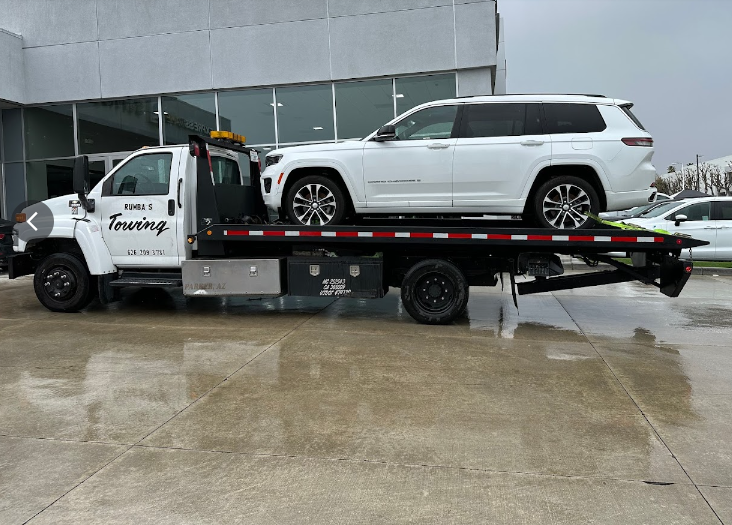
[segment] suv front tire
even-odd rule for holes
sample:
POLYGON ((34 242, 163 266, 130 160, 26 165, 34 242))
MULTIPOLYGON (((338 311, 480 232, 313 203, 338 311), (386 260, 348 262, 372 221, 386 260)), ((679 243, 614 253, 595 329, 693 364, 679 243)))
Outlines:
POLYGON ((321 226, 342 224, 346 214, 347 206, 346 196, 340 185, 330 178, 320 175, 310 175, 296 181, 287 191, 285 205, 288 218, 292 224, 310 226, 321 226))

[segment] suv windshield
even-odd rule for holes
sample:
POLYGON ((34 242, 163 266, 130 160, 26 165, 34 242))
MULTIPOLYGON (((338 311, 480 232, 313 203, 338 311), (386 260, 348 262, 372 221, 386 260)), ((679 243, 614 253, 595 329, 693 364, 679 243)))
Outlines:
POLYGON ((679 206, 683 202, 677 201, 671 201, 666 203, 661 204, 654 208, 640 215, 639 218, 653 218, 658 217, 671 210, 679 206))

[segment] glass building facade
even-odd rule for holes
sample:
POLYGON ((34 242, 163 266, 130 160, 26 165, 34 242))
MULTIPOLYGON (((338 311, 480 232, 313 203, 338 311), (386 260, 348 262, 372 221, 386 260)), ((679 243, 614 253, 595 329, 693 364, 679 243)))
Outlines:
POLYGON ((71 193, 72 164, 74 155, 88 155, 94 181, 98 180, 130 152, 142 147, 186 143, 190 134, 208 134, 213 130, 227 130, 246 136, 248 144, 264 153, 275 148, 301 144, 320 143, 362 138, 398 115, 422 103, 456 96, 456 73, 451 73, 306 85, 182 94, 25 107, 2 110, 0 124, 0 162, 2 166, 3 184, 0 190, 3 217, 11 216, 18 205, 28 200, 41 200, 71 193))

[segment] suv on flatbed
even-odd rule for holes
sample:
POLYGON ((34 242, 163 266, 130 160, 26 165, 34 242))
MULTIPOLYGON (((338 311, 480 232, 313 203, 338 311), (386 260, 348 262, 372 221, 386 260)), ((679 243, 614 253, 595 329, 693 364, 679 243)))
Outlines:
POLYGON ((631 102, 590 95, 506 95, 440 100, 417 106, 361 140, 283 148, 267 154, 261 184, 266 206, 297 225, 333 225, 347 223, 356 216, 402 215, 461 216, 490 214, 527 216, 546 228, 573 229, 589 227, 592 222, 585 213, 620 210, 654 201, 656 171, 651 161, 654 152, 652 138, 631 111, 631 102))

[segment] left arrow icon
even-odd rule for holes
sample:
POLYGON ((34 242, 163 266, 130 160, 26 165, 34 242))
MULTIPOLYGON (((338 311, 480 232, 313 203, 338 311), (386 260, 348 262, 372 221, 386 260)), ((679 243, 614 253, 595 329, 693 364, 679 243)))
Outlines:
POLYGON ((26 220, 27 224, 33 228, 33 230, 37 232, 38 230, 38 229, 34 224, 33 226, 32 221, 38 214, 38 212, 36 212, 28 219, 26 220))

